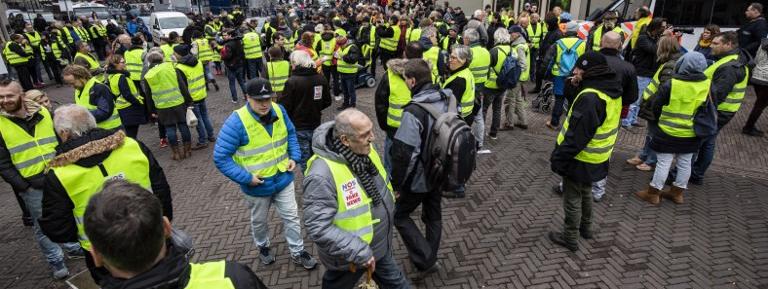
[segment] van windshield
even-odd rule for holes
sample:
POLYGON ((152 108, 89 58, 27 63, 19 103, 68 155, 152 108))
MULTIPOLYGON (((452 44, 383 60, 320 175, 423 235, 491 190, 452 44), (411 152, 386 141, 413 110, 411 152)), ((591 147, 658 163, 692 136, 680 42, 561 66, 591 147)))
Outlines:
POLYGON ((163 29, 176 29, 183 28, 187 27, 188 23, 188 18, 184 17, 172 17, 170 18, 160 18, 158 19, 160 27, 163 29))

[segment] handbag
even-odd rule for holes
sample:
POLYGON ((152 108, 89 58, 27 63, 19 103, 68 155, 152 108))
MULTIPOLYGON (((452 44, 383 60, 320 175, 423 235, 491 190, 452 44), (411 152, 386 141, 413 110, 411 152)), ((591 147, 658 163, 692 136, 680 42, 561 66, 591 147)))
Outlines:
POLYGON ((198 123, 198 120, 194 113, 192 108, 190 106, 187 110, 186 115, 186 122, 189 127, 196 127, 198 123))
POLYGON ((717 108, 714 102, 710 93, 705 101, 699 108, 694 116, 693 125, 694 132, 697 137, 702 138, 706 138, 717 134, 718 130, 717 119, 717 108))

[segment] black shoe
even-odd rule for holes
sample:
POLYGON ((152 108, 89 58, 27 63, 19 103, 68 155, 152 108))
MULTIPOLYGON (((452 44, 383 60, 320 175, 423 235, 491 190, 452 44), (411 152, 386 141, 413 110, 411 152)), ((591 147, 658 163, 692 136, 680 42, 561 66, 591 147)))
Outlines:
POLYGON ((441 267, 440 263, 438 261, 429 268, 423 271, 418 271, 417 276, 412 279, 415 281, 420 281, 425 279, 430 275, 434 273, 438 272, 441 267))
POLYGON ((309 253, 305 251, 301 251, 298 255, 295 255, 291 257, 292 260, 294 264, 300 265, 306 269, 309 270, 316 268, 317 262, 309 253))
POLYGON ((639 122, 635 122, 637 123, 633 123, 632 126, 635 127, 645 127, 645 125, 639 122))
POLYGON ((697 178, 693 178, 692 176, 689 180, 689 183, 695 185, 703 185, 703 179, 697 178))
POLYGON ((216 138, 211 136, 212 137, 208 137, 207 140, 212 143, 215 143, 216 142, 216 138))
POLYGON ((497 134, 495 133, 489 133, 490 140, 491 139, 496 140, 497 138, 497 134))
POLYGON ((31 217, 22 217, 22 221, 24 226, 31 227, 35 226, 34 225, 34 223, 31 217))
POLYGON ((268 247, 259 247, 260 253, 259 257, 262 263, 262 264, 267 265, 274 263, 276 259, 275 256, 270 253, 270 248, 268 247))
POLYGON ((764 132, 759 130, 753 127, 751 128, 749 128, 746 127, 742 129, 742 133, 749 136, 758 137, 762 137, 764 136, 764 132))
POLYGON ((578 246, 577 244, 566 241, 562 233, 552 232, 551 231, 548 235, 549 239, 554 243, 561 246, 566 248, 573 252, 574 252, 578 250, 578 246))
POLYGON ((593 239, 593 233, 591 230, 587 229, 579 229, 580 236, 585 239, 590 240, 588 239, 593 239))
POLYGON ((442 192, 442 197, 447 198, 453 199, 458 198, 465 198, 466 194, 466 192, 454 191, 450 192, 444 191, 446 192, 442 192))
POLYGON ((524 130, 527 130, 528 128, 528 126, 523 124, 516 124, 513 126, 520 128, 524 130))
POLYGON ((559 184, 557 185, 552 186, 552 192, 560 196, 564 195, 563 194, 563 192, 559 184))

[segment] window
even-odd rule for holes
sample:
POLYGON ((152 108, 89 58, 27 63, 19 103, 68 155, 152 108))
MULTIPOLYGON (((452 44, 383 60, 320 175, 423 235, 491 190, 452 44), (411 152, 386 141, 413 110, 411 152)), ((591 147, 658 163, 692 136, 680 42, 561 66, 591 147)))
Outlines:
POLYGON ((677 26, 704 26, 711 23, 716 24, 722 27, 738 27, 746 22, 744 12, 750 3, 755 2, 763 3, 764 6, 768 4, 768 1, 740 0, 657 0, 654 12, 654 16, 667 18, 669 24, 677 26))
POLYGON ((157 18, 160 23, 160 27, 163 29, 173 29, 184 28, 188 26, 189 22, 188 18, 184 17, 175 17, 171 18, 157 18))

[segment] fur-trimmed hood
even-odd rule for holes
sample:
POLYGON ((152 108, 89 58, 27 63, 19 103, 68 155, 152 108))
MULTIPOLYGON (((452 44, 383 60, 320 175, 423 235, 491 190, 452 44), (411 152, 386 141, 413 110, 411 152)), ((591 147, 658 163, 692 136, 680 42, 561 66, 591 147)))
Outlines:
POLYGON ((62 167, 74 163, 86 167, 92 167, 103 161, 114 150, 123 145, 126 136, 122 130, 115 131, 99 129, 95 129, 90 131, 83 136, 69 140, 56 147, 56 156, 48 165, 49 168, 62 167))
POLYGON ((394 73, 400 76, 404 74, 405 65, 408 61, 408 59, 396 58, 397 59, 392 59, 387 62, 387 68, 391 70, 394 73))

